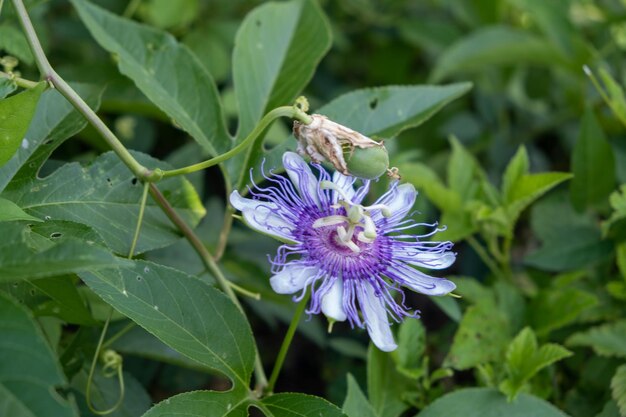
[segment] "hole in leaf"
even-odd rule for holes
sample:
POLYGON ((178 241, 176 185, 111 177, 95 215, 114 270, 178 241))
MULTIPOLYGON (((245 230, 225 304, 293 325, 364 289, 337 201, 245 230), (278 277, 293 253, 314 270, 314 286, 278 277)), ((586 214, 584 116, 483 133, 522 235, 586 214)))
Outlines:
POLYGON ((369 102, 369 106, 372 110, 376 109, 376 108, 378 104, 378 100, 376 97, 369 102))
POLYGON ((142 277, 138 275, 137 278, 136 276, 137 281, 141 281, 142 279, 142 277))
POLYGON ((138 181, 136 177, 131 180, 132 185, 136 185, 138 181))
POLYGON ((58 232, 53 232, 52 234, 51 232, 50 238, 52 239, 56 239, 62 237, 62 233, 58 232))

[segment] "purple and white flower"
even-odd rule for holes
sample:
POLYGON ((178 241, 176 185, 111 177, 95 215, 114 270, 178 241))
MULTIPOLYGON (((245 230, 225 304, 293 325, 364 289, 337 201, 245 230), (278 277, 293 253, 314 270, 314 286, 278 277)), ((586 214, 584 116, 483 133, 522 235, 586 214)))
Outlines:
POLYGON ((295 153, 288 152, 283 155, 283 163, 289 178, 275 175, 265 176, 270 185, 265 188, 257 186, 250 190, 251 198, 244 198, 235 190, 230 197, 231 204, 242 213, 247 224, 255 230, 272 236, 284 242, 274 259, 270 283, 275 292, 282 294, 299 294, 293 298, 299 302, 309 290, 312 297, 307 312, 311 314, 323 313, 331 322, 348 320, 351 325, 366 328, 374 344, 383 351, 392 351, 397 347, 390 328, 389 317, 399 323, 406 317, 418 317, 419 311, 410 310, 404 304, 403 287, 428 295, 444 295, 455 289, 455 284, 449 280, 429 276, 414 267, 441 269, 450 266, 455 259, 451 243, 423 240, 437 232, 436 225, 418 223, 407 217, 415 201, 417 193, 412 185, 393 182, 386 193, 370 206, 361 205, 369 189, 369 180, 355 190, 355 178, 335 172, 332 177, 319 165, 311 164, 320 172, 316 176, 305 161, 295 153), (423 235, 408 234, 408 230, 419 226, 426 226, 433 230, 423 235), (394 299, 394 292, 400 293, 402 301, 394 299))

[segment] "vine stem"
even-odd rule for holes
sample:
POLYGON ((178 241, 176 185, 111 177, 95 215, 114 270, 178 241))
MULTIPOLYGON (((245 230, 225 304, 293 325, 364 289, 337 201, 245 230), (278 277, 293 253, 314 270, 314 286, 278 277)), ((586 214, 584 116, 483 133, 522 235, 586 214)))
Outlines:
POLYGON ((287 117, 297 119, 301 121, 305 124, 311 124, 312 118, 296 106, 281 106, 272 110, 265 115, 243 141, 228 151, 222 154, 208 160, 182 168, 171 170, 166 170, 162 172, 164 178, 186 174, 205 169, 218 164, 233 157, 245 149, 254 142, 259 135, 275 120, 281 117, 287 117))
POLYGON ((135 176, 144 181, 155 181, 160 179, 160 170, 149 170, 137 161, 115 135, 79 95, 56 72, 50 64, 44 52, 22 0, 12 0, 13 5, 34 57, 41 76, 49 82, 73 105, 102 136, 111 148, 132 172, 135 176))
MULTIPOLYGON (((193 231, 178 214, 159 190, 155 184, 150 184, 150 191, 151 195, 167 216, 178 228, 189 242, 200 257, 206 267, 214 276, 218 284, 224 292, 245 316, 245 312, 228 280, 226 279, 218 265, 205 246, 193 231)), ((256 385, 255 389, 259 392, 267 385, 267 378, 260 359, 258 348, 255 346, 256 355, 255 360, 255 367, 256 385)))
POLYGON ((13 81, 18 86, 22 88, 26 88, 29 89, 34 87, 39 83, 19 77, 18 77, 11 73, 7 73, 2 71, 0 71, 0 77, 2 78, 6 78, 13 81))
POLYGON ((299 303, 286 333, 279 352, 267 386, 267 390, 270 394, 274 391, 275 385, 285 360, 288 351, 303 313, 310 297, 310 291, 307 291, 306 295, 299 303))

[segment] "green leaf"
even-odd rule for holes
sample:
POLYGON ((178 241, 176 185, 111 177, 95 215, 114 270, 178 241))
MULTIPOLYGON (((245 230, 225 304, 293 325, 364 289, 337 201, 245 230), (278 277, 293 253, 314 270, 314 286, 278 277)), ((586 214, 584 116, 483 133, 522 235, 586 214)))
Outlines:
POLYGON ((179 0, 175 2, 168 0, 149 0, 143 4, 139 11, 144 19, 152 25, 164 29, 185 27, 195 20, 199 12, 199 0, 179 0))
POLYGON ((20 207, 11 201, 0 197, 0 222, 11 221, 16 221, 20 220, 29 221, 42 222, 43 220, 29 215, 23 211, 20 207))
POLYGON ((338 407, 322 398, 304 394, 296 393, 280 393, 262 399, 261 402, 266 410, 270 413, 267 417, 316 417, 320 416, 329 417, 345 417, 345 415, 338 407))
POLYGON ((312 77, 316 67, 331 45, 330 27, 324 13, 316 2, 308 0, 293 0, 288 2, 265 4, 255 9, 246 16, 237 33, 233 55, 233 75, 236 95, 239 108, 239 123, 237 136, 240 141, 250 132, 265 113, 273 108, 283 105, 289 105, 296 96, 312 77))
MULTIPOLYGON (((325 115, 333 120, 370 137, 387 138, 393 137, 405 130, 422 124, 450 102, 468 92, 472 88, 472 83, 458 83, 441 86, 418 85, 414 86, 392 86, 361 89, 342 95, 320 108, 315 112, 325 115)), ((275 148, 270 152, 266 154, 266 166, 278 167, 282 166, 281 161, 282 155, 286 149, 294 149, 296 142, 293 140, 275 148)), ((403 176, 411 173, 411 168, 400 170, 403 176)), ((257 173, 260 168, 260 161, 257 161, 257 173)), ((454 198, 447 194, 446 198, 454 198)), ((413 180, 418 176, 414 175, 413 180)))
POLYGON ((173 36, 165 32, 117 16, 84 0, 72 0, 72 3, 92 35, 100 45, 115 56, 121 73, 129 77, 146 96, 172 119, 174 123, 190 134, 204 149, 213 155, 225 152, 231 145, 231 140, 226 128, 217 89, 210 75, 191 52, 183 45, 179 44, 173 36))
POLYGON ((14 81, 9 78, 5 77, 0 77, 0 99, 4 98, 15 91, 17 89, 17 85, 14 81))
POLYGON ((142 357, 178 366, 205 372, 210 371, 211 369, 194 360, 187 357, 174 350, 151 334, 140 327, 135 327, 123 335, 112 344, 111 348, 122 354, 142 357))
POLYGON ((472 154, 468 152, 462 144, 455 137, 451 137, 450 140, 452 148, 452 152, 448 164, 448 184, 450 189, 461 196, 461 200, 465 202, 474 197, 479 188, 479 184, 478 179, 484 178, 484 174, 472 154))
POLYGON ((79 274, 86 284, 105 301, 143 327, 172 348, 208 367, 223 373, 231 379, 236 387, 247 387, 254 364, 255 350, 250 327, 240 311, 223 293, 197 279, 178 271, 148 262, 136 261, 132 267, 105 270, 92 273, 88 272, 79 274))
POLYGON ((617 259, 616 261, 619 269, 621 273, 623 279, 626 281, 626 242, 623 242, 616 247, 616 255, 617 259))
POLYGON ((240 390, 226 392, 202 391, 188 392, 174 396, 163 401, 153 407, 144 414, 143 417, 170 417, 174 415, 200 416, 207 417, 246 417, 250 399, 247 396, 245 391, 240 390))
POLYGON ((70 238, 56 244, 54 238, 49 239, 30 232, 28 228, 16 223, 0 223, 0 232, 4 239, 0 244, 0 282, 8 282, 41 278, 49 276, 60 275, 66 273, 114 267, 125 261, 116 258, 108 251, 98 246, 85 244, 85 242, 74 238, 70 238))
POLYGON ((562 359, 572 355, 570 351, 559 345, 550 343, 543 345, 539 348, 535 334, 530 328, 526 327, 518 334, 509 346, 506 356, 506 366, 509 377, 500 385, 500 389, 512 400, 516 397, 523 385, 542 369, 562 359))
MULTIPOLYGON (((252 130, 265 113, 278 106, 290 105, 312 77, 316 67, 331 45, 331 35, 329 23, 317 2, 310 0, 293 0, 288 2, 272 2, 261 5, 248 14, 242 23, 236 36, 233 57, 233 78, 236 98, 239 110, 237 141, 242 141, 252 130)), ((248 176, 248 167, 260 161, 262 153, 261 140, 255 145, 229 163, 228 170, 239 186, 248 176)))
POLYGON ((568 8, 569 4, 563 0, 555 0, 547 2, 540 0, 508 0, 530 15, 531 17, 559 51, 565 56, 571 56, 574 52, 574 48, 572 40, 573 29, 567 14, 562 12, 568 8))
POLYGON ((574 177, 570 185, 571 197, 575 207, 580 211, 587 206, 604 201, 613 190, 616 181, 614 153, 592 110, 587 109, 582 119, 578 138, 574 147, 571 164, 574 177))
POLYGON ((619 85, 608 71, 603 68, 599 68, 599 74, 608 92, 608 97, 603 94, 602 97, 608 100, 607 104, 611 107, 616 117, 626 126, 626 98, 624 92, 623 87, 619 85))
POLYGON ((583 346, 592 347, 596 353, 603 356, 618 357, 626 357, 626 320, 621 320, 594 327, 586 331, 574 334, 566 340, 566 345, 571 346, 583 346))
POLYGON ((396 371, 395 365, 390 354, 382 351, 370 344, 368 352, 367 369, 367 390, 369 394, 369 398, 376 415, 382 417, 398 417, 408 408, 408 404, 405 403, 403 395, 414 383, 396 371))
MULTIPOLYGON (((106 416, 113 417, 136 417, 141 415, 147 411, 152 404, 152 400, 144 387, 129 373, 123 372, 124 384, 124 399, 118 408, 106 416)), ((105 410, 114 406, 118 400, 120 393, 118 378, 114 377, 108 378, 104 376, 100 370, 95 370, 93 380, 91 386, 91 399, 94 406, 97 410, 105 410)), ((85 396, 88 374, 88 369, 84 369, 76 374, 72 381, 72 387, 78 392, 77 401, 83 417, 97 417, 97 414, 92 413, 88 408, 85 400, 85 396)))
POLYGON ((565 326, 574 322, 579 318, 580 313, 589 308, 596 305, 598 301, 596 297, 588 292, 572 288, 559 288, 552 290, 546 290, 542 291, 533 299, 529 308, 530 315, 529 319, 532 326, 540 337, 548 334, 552 331, 565 326))
POLYGON ((564 193, 556 193, 534 205, 532 212, 532 228, 534 232, 542 241, 542 248, 526 256, 525 264, 550 271, 559 271, 572 270, 588 267, 607 258, 613 251, 613 245, 611 241, 602 239, 599 231, 596 222, 586 215, 577 213, 564 193))
POLYGON ((472 84, 466 82, 439 86, 425 85, 403 86, 391 86, 361 89, 342 95, 316 111, 325 115, 334 121, 340 123, 371 137, 390 138, 409 128, 419 126, 452 101, 462 96, 472 88, 472 84))
POLYGON ((497 66, 527 64, 540 64, 554 66, 563 66, 565 63, 554 47, 548 44, 541 38, 528 32, 505 26, 493 26, 482 28, 464 37, 452 45, 441 54, 429 80, 433 82, 438 82, 445 78, 458 73, 480 71, 489 66, 497 66))
POLYGON ((550 173, 542 173, 525 175, 518 179, 513 186, 512 190, 509 194, 505 201, 507 205, 506 209, 509 217, 514 224, 521 213, 531 204, 551 189, 563 182, 573 177, 568 173, 548 172, 550 173))
MULTIPOLYGON (((104 239, 107 245, 115 252, 127 255, 131 245, 132 233, 136 226, 142 191, 142 186, 118 157, 112 151, 100 156, 88 166, 84 167, 77 163, 66 164, 47 177, 40 179, 35 177, 12 184, 3 193, 30 214, 44 219, 65 220, 86 224, 96 230, 104 239)), ((148 199, 141 231, 135 254, 167 245, 179 239, 179 234, 153 199, 148 199)), ((159 182, 159 187, 179 214, 185 218, 188 223, 195 227, 205 212, 196 193, 188 181, 180 177, 176 177, 159 182)), ((133 153, 136 159, 146 166, 157 166, 166 167, 163 163, 143 154, 133 153)))
POLYGON ((417 378, 422 375, 423 369, 422 363, 424 354, 426 347, 426 336, 423 324, 418 320, 407 319, 399 326, 398 337, 398 348, 392 354, 399 372, 410 378, 417 378))
POLYGON ((462 203, 461 196, 456 192, 446 187, 433 170, 426 165, 415 162, 401 164, 398 166, 404 180, 413 184, 420 192, 424 192, 430 201, 438 208, 442 211, 460 211, 462 208, 462 203))
POLYGON ((47 82, 41 82, 34 87, 5 99, 0 100, 0 119, 1 123, 0 132, 0 166, 4 165, 16 152, 21 145, 33 117, 40 96, 47 86, 47 82))
POLYGON ((342 408, 343 412, 350 417, 378 417, 368 400, 360 388, 358 383, 352 375, 353 374, 348 373, 347 378, 347 391, 342 408))
POLYGON ((621 365, 617 370, 615 374, 611 380, 611 387, 612 397, 618 405, 621 415, 626 415, 626 365, 621 365))
MULTIPOLYGON (((4 165, 0 167, 0 190, 1 192, 16 175, 20 181, 24 178, 29 179, 34 176, 44 162, 54 150, 68 138, 77 133, 85 127, 87 122, 83 116, 75 110, 71 104, 55 89, 48 89, 41 96, 35 114, 23 141, 16 154, 4 165)), ((92 109, 96 110, 100 104, 100 100, 104 87, 78 83, 70 83, 71 87, 81 96, 92 109)))
POLYGON ((568 417, 563 412, 544 400, 528 394, 520 394, 515 402, 509 402, 505 396, 493 388, 466 388, 457 390, 438 399, 419 413, 419 417, 447 417, 452 416, 475 417, 561 417, 568 417))
POLYGON ((458 323, 462 317, 462 313, 459 304, 455 298, 451 297, 432 297, 431 299, 447 316, 453 320, 458 323))
POLYGON ((0 368, 0 405, 5 415, 13 417, 42 417, 46 416, 65 417, 77 417, 78 413, 74 405, 59 395, 55 389, 67 386, 67 381, 53 351, 48 344, 44 335, 29 312, 15 301, 0 292, 0 328, 2 335, 0 339, 0 355, 3 359, 0 368))
POLYGON ((509 340, 509 324, 504 315, 490 302, 482 302, 468 308, 463 316, 453 340, 451 348, 444 364, 459 370, 469 369, 475 366, 487 363, 500 361, 503 357, 505 349, 509 340))
POLYGON ((50 300, 38 305, 34 312, 38 316, 55 316, 68 323, 82 325, 92 325, 98 323, 91 317, 91 313, 86 307, 85 302, 77 290, 73 277, 69 276, 55 276, 55 277, 33 280, 28 283, 32 287, 49 298, 50 300))
POLYGON ((29 65, 34 65, 34 58, 30 49, 26 38, 21 30, 14 26, 8 24, 0 25, 0 49, 17 58, 21 61, 29 65))
POLYGON ((609 201, 611 206, 614 210, 609 219, 602 223, 603 235, 606 237, 612 230, 617 229, 617 224, 622 224, 626 222, 626 184, 622 184, 619 189, 610 194, 609 201))
POLYGON ((517 182, 524 176, 528 174, 529 170, 529 161, 527 152, 525 146, 520 146, 513 158, 509 161, 502 178, 502 194, 504 201, 509 202, 514 201, 513 195, 517 182))

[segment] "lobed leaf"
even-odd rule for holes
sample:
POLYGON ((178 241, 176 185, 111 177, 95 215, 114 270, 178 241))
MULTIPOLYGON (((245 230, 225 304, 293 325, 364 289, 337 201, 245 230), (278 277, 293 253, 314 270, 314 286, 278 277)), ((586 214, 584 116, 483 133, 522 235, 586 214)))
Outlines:
POLYGON ((598 354, 603 356, 626 357, 626 320, 619 320, 614 322, 594 327, 586 331, 576 333, 567 339, 566 344, 569 346, 584 346, 591 347, 598 354))
POLYGON ((354 377, 348 372, 347 379, 347 392, 342 407, 343 412, 350 417, 378 417, 365 395, 362 391, 354 377))
POLYGON ((55 389, 68 385, 63 372, 43 333, 28 310, 18 304, 15 300, 0 292, 0 332, 2 336, 0 340, 0 355, 3 359, 0 363, 0 408, 4 415, 15 417, 44 417, 52 415, 56 417, 78 417, 78 413, 73 403, 61 397, 55 389))
MULTIPOLYGON (((48 89, 40 97, 34 117, 16 154, 4 165, 0 167, 0 193, 11 180, 19 181, 32 178, 54 150, 68 138, 79 132, 86 126, 87 122, 56 89, 48 89)), ((99 107, 103 88, 89 84, 77 83, 70 83, 71 87, 80 95, 91 108, 95 110, 99 107)))
POLYGON ((238 390, 225 392, 203 391, 188 392, 174 396, 163 401, 153 407, 144 414, 143 417, 169 417, 175 415, 197 416, 210 417, 246 417, 250 399, 246 396, 245 391, 238 390))
POLYGON ((281 393, 272 395, 261 400, 262 405, 267 417, 316 417, 320 416, 329 417, 345 417, 345 414, 335 405, 322 398, 310 395, 295 393, 281 393))
POLYGON ((34 87, 5 99, 0 100, 0 167, 12 158, 22 144, 26 133, 33 118, 40 96, 47 86, 47 82, 41 82, 34 87))
POLYGON ((509 402, 506 397, 493 388, 463 388, 442 396, 419 413, 419 417, 444 417, 453 416, 476 417, 499 417, 503 416, 512 417, 567 417, 567 415, 549 403, 537 397, 526 394, 520 394, 515 402, 509 402))
POLYGON ((455 335, 449 352, 444 364, 459 370, 469 369, 475 366, 491 362, 501 361, 509 339, 509 324, 502 312, 498 311, 492 302, 483 301, 468 308, 460 322, 459 327, 455 335))
MULTIPOLYGON (((264 4, 250 12, 243 21, 236 36, 233 54, 233 78, 239 113, 239 120, 237 134, 237 142, 241 141, 251 132, 262 116, 272 109, 279 106, 290 105, 312 77, 316 67, 331 45, 330 25, 317 2, 310 0, 294 0, 280 3, 274 2, 264 4)), ((262 153, 261 140, 257 144, 229 162, 228 169, 232 178, 241 186, 241 182, 247 179, 249 166, 260 161, 262 153)))
POLYGON ((570 351, 559 345, 550 343, 538 347, 536 336, 530 327, 525 327, 514 339, 509 346, 506 356, 506 366, 509 377, 500 385, 500 389, 512 400, 516 397, 523 385, 542 369, 564 358, 573 355, 570 351))
POLYGON ((135 261, 132 266, 78 274, 88 286, 105 301, 143 327, 172 348, 205 366, 223 373, 231 379, 236 389, 247 388, 254 364, 255 350, 251 330, 245 318, 235 305, 222 293, 204 282, 176 270, 144 261, 135 261))
MULTIPOLYGON (((132 234, 137 222, 142 191, 142 187, 123 163, 112 151, 100 156, 88 166, 82 166, 77 163, 66 164, 47 177, 40 179, 32 177, 11 183, 2 195, 12 200, 29 214, 44 219, 72 221, 90 226, 98 232, 112 251, 126 255, 130 249, 132 234)), ((179 239, 178 233, 163 213, 154 200, 148 198, 141 232, 136 248, 137 253, 165 246, 179 239)), ((159 187, 179 214, 194 227, 204 215, 205 211, 194 189, 185 178, 177 177, 160 182, 159 187)), ((144 154, 133 153, 137 160, 144 165, 166 165, 144 154)))
POLYGON ((228 150, 231 145, 231 140, 226 128, 217 89, 211 76, 186 46, 178 43, 174 37, 166 32, 119 17, 85 0, 71 0, 81 19, 97 42, 105 49, 115 56, 120 72, 134 81, 137 86, 146 96, 172 119, 174 123, 190 134, 206 151, 213 155, 217 155, 228 150))

